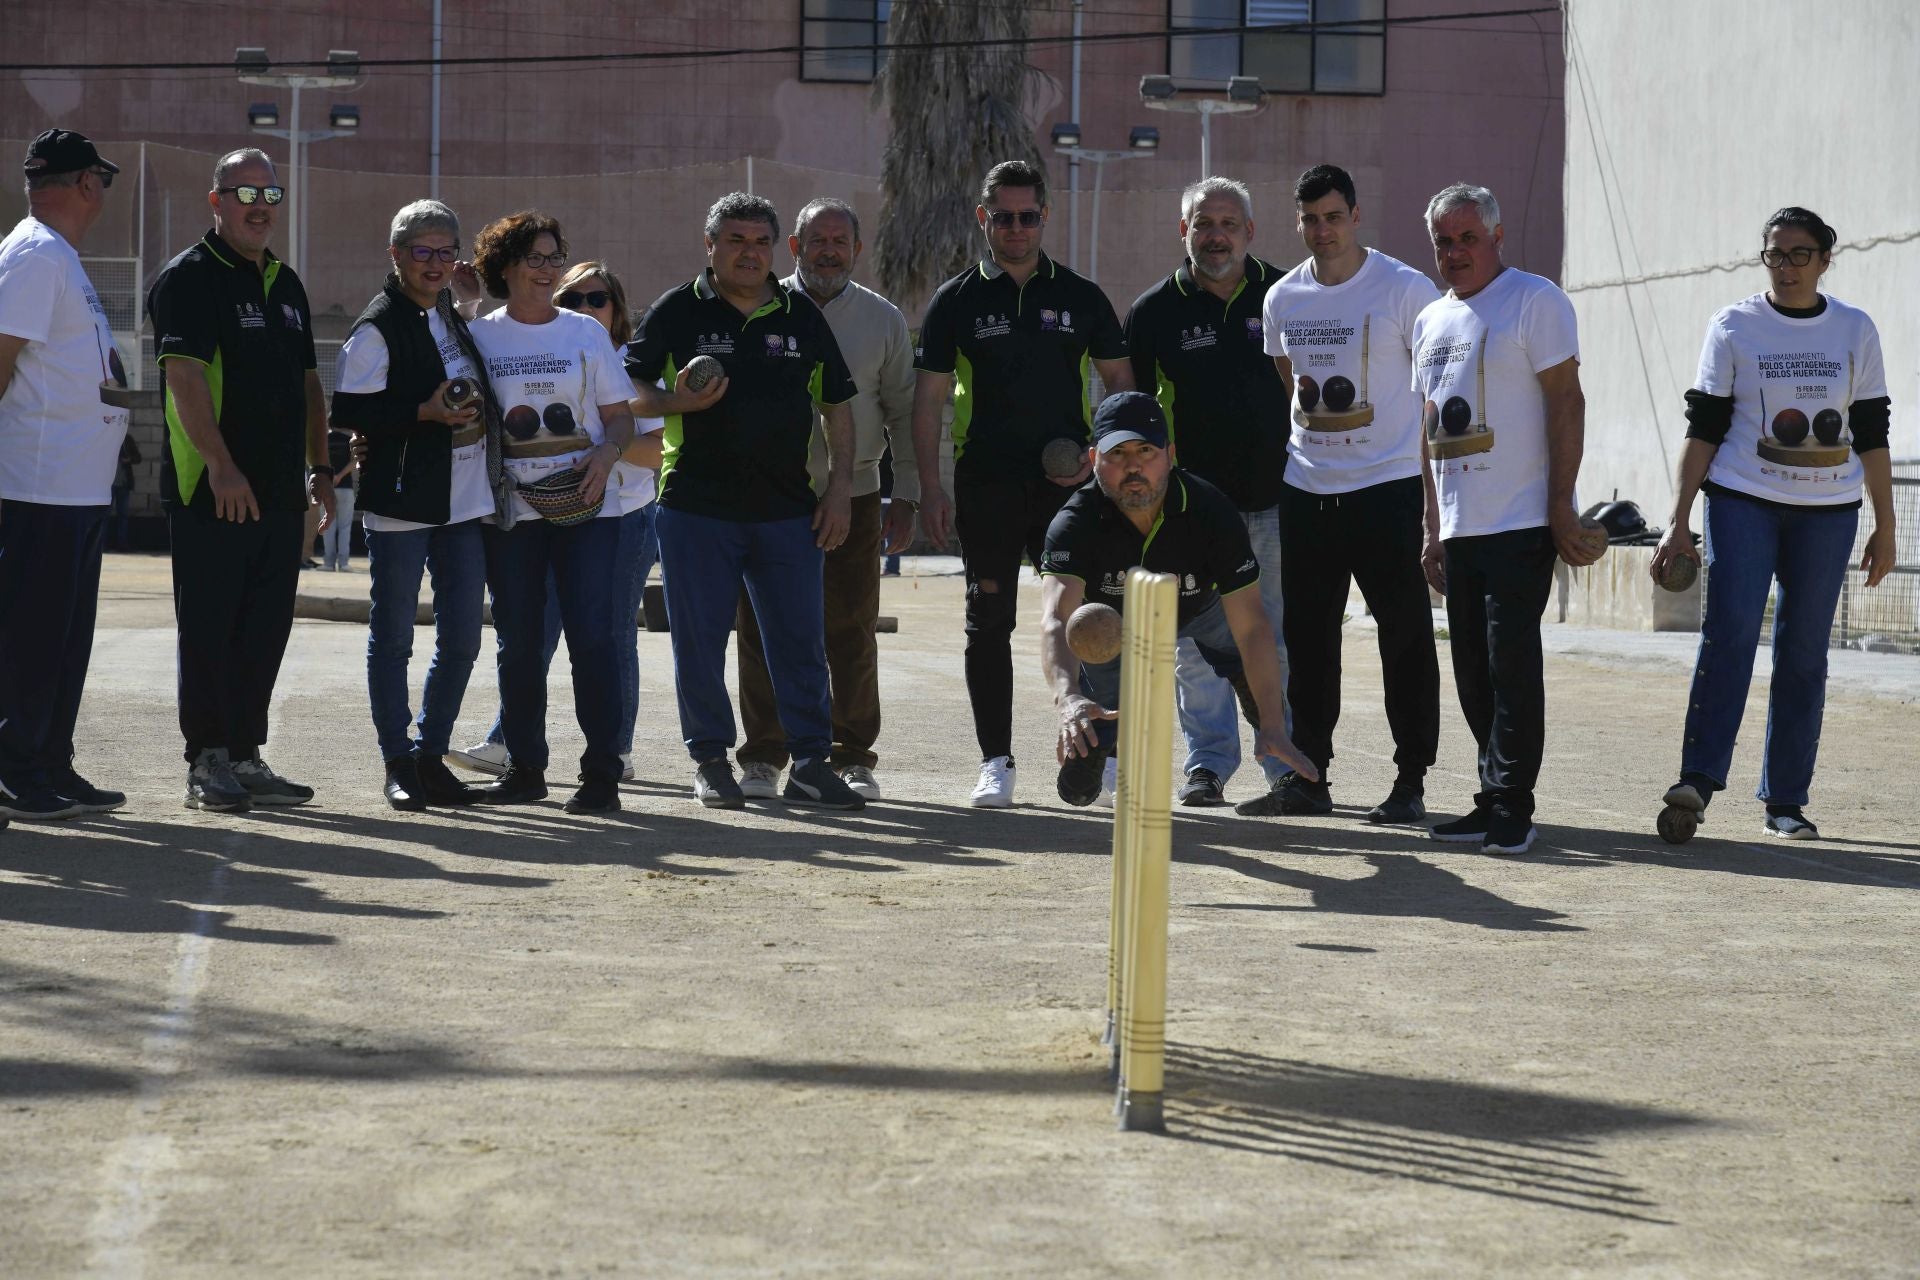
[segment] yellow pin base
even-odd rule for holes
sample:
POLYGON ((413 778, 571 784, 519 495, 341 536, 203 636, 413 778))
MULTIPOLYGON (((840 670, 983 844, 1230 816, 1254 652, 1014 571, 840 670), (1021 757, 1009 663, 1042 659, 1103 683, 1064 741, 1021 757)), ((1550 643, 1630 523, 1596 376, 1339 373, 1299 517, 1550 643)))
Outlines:
POLYGON ((1816 468, 1841 466, 1847 462, 1851 454, 1850 445, 1825 446, 1814 444, 1788 446, 1771 437, 1763 437, 1758 444, 1758 453, 1763 459, 1780 465, 1816 468))
POLYGON ((1428 447, 1430 456, 1437 459, 1448 459, 1469 456, 1490 451, 1494 446, 1494 433, 1490 430, 1482 430, 1459 436, 1436 435, 1429 438, 1428 447))
POLYGON ((1342 431, 1351 430, 1373 424, 1374 412, 1371 405, 1363 403, 1346 410, 1337 412, 1322 408, 1309 412, 1304 412, 1296 405, 1291 413, 1295 424, 1308 431, 1342 431))

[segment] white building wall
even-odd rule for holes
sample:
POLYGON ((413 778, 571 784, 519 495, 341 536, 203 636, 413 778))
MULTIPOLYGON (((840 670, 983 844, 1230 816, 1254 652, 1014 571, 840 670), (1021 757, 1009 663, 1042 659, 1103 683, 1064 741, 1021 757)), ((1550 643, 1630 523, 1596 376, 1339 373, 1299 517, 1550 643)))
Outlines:
POLYGON ((1588 427, 1580 497, 1588 503, 1617 492, 1640 503, 1651 523, 1664 524, 1673 498, 1672 474, 1685 427, 1683 394, 1692 384, 1707 321, 1722 305, 1767 288, 1757 257, 1764 221, 1782 205, 1808 206, 1834 227, 1840 239, 1823 289, 1866 310, 1879 326, 1893 403, 1895 457, 1920 456, 1920 5, 1910 0, 1567 0, 1565 285, 1579 314, 1588 427))

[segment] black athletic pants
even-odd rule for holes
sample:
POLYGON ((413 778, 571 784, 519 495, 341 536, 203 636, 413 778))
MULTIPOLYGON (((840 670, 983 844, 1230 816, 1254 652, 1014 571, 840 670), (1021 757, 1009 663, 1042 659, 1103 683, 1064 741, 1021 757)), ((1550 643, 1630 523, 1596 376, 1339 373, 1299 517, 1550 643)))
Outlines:
POLYGON ((1053 483, 1037 472, 1031 476, 976 476, 962 466, 955 475, 955 525, 962 547, 966 584, 964 670, 982 760, 1011 754, 1013 682, 1011 636, 1015 626, 1017 585, 1023 555, 1038 566, 1048 524, 1073 491, 1053 483))
POLYGON ((44 782, 47 773, 70 768, 74 754, 73 736, 86 678, 93 639, 107 506, 65 506, 8 500, 0 514, 0 780, 44 782))
POLYGON ((1356 582, 1377 624, 1386 714, 1393 739, 1399 780, 1419 785, 1436 757, 1439 728, 1439 679, 1428 588, 1420 563, 1423 534, 1424 487, 1418 476, 1335 495, 1316 495, 1286 484, 1279 504, 1282 559, 1283 628, 1290 669, 1288 697, 1292 707, 1294 743, 1325 774, 1333 755, 1333 737, 1341 707, 1341 642, 1350 584, 1356 582))
POLYGON ((1540 623, 1551 592, 1556 551, 1547 527, 1539 527, 1446 540, 1447 606, 1455 680, 1463 713, 1478 745, 1480 791, 1475 798, 1476 807, 1502 802, 1515 817, 1530 818, 1544 749, 1544 683, 1540 623))
POLYGON ((235 760, 247 759, 267 740, 269 706, 291 628, 303 546, 304 512, 266 510, 258 521, 234 522, 189 508, 171 507, 168 512, 178 641, 178 706, 186 759, 192 762, 204 748, 226 748, 235 760))

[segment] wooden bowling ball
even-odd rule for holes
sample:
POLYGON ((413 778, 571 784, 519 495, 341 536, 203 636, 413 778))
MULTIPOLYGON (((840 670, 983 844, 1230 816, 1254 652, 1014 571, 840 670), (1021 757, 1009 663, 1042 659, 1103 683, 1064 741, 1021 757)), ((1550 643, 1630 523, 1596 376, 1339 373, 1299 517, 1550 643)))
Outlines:
POLYGON ((724 367, 717 359, 709 355, 697 355, 686 365, 686 385, 689 390, 701 391, 716 379, 724 376, 724 367))
POLYGON ((1447 435, 1457 436, 1463 433, 1470 427, 1472 420, 1472 408, 1462 396, 1449 397, 1440 410, 1440 424, 1447 435))
POLYGON ((1801 410, 1789 408, 1781 411, 1774 417, 1771 428, 1774 438, 1781 443, 1790 447, 1798 446, 1807 438, 1809 431, 1809 420, 1801 410))
POLYGON ((540 413, 528 405, 517 405, 507 411, 503 419, 503 425, 508 434, 517 440, 528 440, 538 433, 541 423, 540 413))
POLYGON ((561 402, 551 402, 544 408, 542 415, 542 419, 548 431, 555 435, 565 435, 574 433, 579 429, 571 408, 568 404, 561 402))
POLYGON ((1694 836, 1698 827, 1698 815, 1691 810, 1677 806, 1666 806, 1661 812, 1657 820, 1657 831, 1666 843, 1674 845, 1684 844, 1694 836))
POLYGON ((1078 441, 1062 437, 1050 441, 1043 449, 1041 455, 1042 469, 1049 478, 1068 479, 1078 474, 1086 464, 1087 446, 1078 441))
POLYGON ((1096 664, 1110 662, 1119 656, 1123 639, 1123 623, 1121 614, 1115 608, 1099 603, 1087 603, 1076 609, 1068 618, 1066 636, 1069 647, 1082 662, 1096 664))
POLYGON ((1335 376, 1326 382, 1323 395, 1327 407, 1334 412, 1343 412, 1352 407, 1355 400, 1355 389, 1353 383, 1344 376, 1335 376))
POLYGON ((1319 405, 1321 394, 1319 384, 1312 376, 1303 374, 1299 377, 1297 385, 1297 398, 1299 406, 1304 412, 1311 412, 1319 405))
POLYGON ((1839 411, 1829 408, 1818 411, 1812 422, 1812 432, 1821 445, 1830 447, 1838 444, 1843 426, 1843 418, 1839 411))
POLYGON ((1683 555, 1676 555, 1666 563, 1658 580, 1658 586, 1667 591, 1677 593, 1686 591, 1697 579, 1699 567, 1696 561, 1689 556, 1683 555))
POLYGON ((1604 525, 1596 519, 1583 516, 1580 521, 1581 529, 1578 539, 1587 549, 1604 554, 1609 544, 1609 534, 1604 525))
POLYGON ((480 400, 480 393, 477 383, 467 378, 457 378, 449 381, 443 395, 443 402, 446 408, 456 412, 480 400))

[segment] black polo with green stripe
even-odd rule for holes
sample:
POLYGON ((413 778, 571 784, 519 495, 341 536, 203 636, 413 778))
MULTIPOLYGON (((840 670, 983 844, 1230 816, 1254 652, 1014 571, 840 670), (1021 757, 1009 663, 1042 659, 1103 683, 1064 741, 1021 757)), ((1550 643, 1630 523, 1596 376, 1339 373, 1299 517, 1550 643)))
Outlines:
POLYGON ((1039 473, 1041 452, 1052 439, 1068 438, 1085 445, 1090 428, 1089 360, 1118 360, 1126 356, 1124 336, 1113 307, 1098 285, 1044 255, 1024 285, 1018 285, 995 263, 985 260, 942 284, 929 303, 916 347, 916 369, 955 378, 955 410, 952 431, 957 467, 982 475, 1039 473))
POLYGON ((635 379, 672 385, 680 370, 699 354, 718 359, 730 383, 724 396, 706 411, 667 417, 663 440, 660 503, 676 511, 746 523, 810 516, 817 504, 807 464, 816 407, 850 401, 857 391, 827 320, 810 298, 769 275, 770 300, 748 315, 717 293, 710 270, 661 296, 644 317, 627 349, 626 371, 635 379))
MULTIPOLYGON (((263 510, 306 511, 307 374, 317 366, 307 294, 293 270, 267 251, 263 265, 255 266, 210 229, 201 240, 172 259, 157 276, 145 304, 154 326, 156 356, 164 374, 166 361, 185 358, 203 366, 221 439, 263 510)), ((161 495, 164 503, 212 512, 211 485, 203 483, 206 462, 185 432, 170 388, 164 397, 169 440, 163 457, 161 495)))
POLYGON ((1043 576, 1075 577, 1086 585, 1086 601, 1123 609, 1126 573, 1135 566, 1179 577, 1178 625, 1185 626, 1220 598, 1257 584, 1260 575, 1246 526, 1233 502, 1218 488, 1178 467, 1170 469, 1166 500, 1148 532, 1144 533, 1091 480, 1073 493, 1048 526, 1039 573, 1043 576))
POLYGON ((1165 411, 1180 467, 1220 487, 1244 513, 1268 509, 1279 500, 1290 432, 1289 393, 1263 346, 1262 315, 1265 295, 1285 272, 1249 254, 1240 285, 1224 300, 1199 285, 1188 262, 1140 296, 1126 317, 1126 335, 1137 388, 1155 395, 1165 411))

